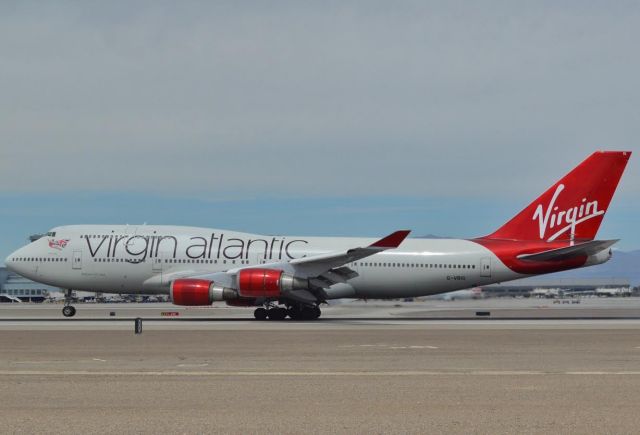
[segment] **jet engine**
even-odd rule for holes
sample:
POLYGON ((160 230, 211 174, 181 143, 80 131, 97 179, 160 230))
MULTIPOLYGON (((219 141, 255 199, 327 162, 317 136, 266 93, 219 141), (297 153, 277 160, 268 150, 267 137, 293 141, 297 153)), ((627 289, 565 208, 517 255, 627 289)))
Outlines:
POLYGON ((187 306, 201 306, 210 305, 215 301, 231 300, 238 298, 238 294, 235 290, 216 285, 213 281, 198 279, 177 279, 171 284, 170 291, 170 297, 173 304, 187 306))
POLYGON ((238 274, 238 292, 241 297, 248 298, 271 298, 278 297, 283 293, 294 290, 309 289, 309 280, 297 277, 286 274, 281 270, 258 268, 245 269, 240 270, 238 274))

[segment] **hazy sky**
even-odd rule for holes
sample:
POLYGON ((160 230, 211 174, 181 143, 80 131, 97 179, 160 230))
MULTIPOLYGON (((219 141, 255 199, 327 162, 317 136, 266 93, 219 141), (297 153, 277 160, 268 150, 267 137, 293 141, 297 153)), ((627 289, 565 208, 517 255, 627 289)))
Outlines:
MULTIPOLYGON (((640 7, 638 2, 451 2, 298 2, 4 2, 0 3, 0 203, 0 255, 4 256, 27 235, 61 223, 127 222, 182 223, 284 233, 341 234, 352 228, 366 236, 412 224, 417 232, 472 236, 471 231, 490 232, 595 149, 639 150, 640 124, 640 7), (477 217, 473 224, 449 215, 477 217)), ((640 178, 635 153, 605 223, 631 246, 640 247, 636 232, 640 178)))

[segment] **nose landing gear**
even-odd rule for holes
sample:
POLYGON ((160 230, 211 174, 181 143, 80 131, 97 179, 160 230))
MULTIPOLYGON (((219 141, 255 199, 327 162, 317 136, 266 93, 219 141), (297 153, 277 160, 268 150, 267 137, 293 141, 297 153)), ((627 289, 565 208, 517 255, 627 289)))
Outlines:
POLYGON ((72 317, 75 315, 76 311, 75 307, 71 306, 72 305, 68 305, 63 307, 62 312, 65 317, 72 317))
POLYGON ((62 313, 64 317, 73 317, 76 313, 76 309, 71 304, 73 300, 73 291, 70 289, 66 289, 64 295, 65 297, 64 302, 64 306, 62 310, 62 313))

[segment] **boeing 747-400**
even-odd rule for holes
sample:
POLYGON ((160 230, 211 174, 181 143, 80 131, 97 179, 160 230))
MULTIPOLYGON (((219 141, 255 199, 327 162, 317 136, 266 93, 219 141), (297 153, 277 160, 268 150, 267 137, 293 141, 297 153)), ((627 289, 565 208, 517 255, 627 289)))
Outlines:
POLYGON ((605 263, 613 255, 610 248, 617 240, 594 240, 630 156, 632 152, 598 151, 590 156, 504 225, 491 234, 473 239, 408 239, 409 230, 399 230, 379 239, 332 237, 267 236, 216 229, 175 226, 140 225, 73 225, 53 228, 43 237, 12 253, 5 261, 9 269, 30 279, 67 290, 67 300, 63 309, 64 316, 73 316, 76 310, 70 303, 71 290, 137 294, 168 294, 175 305, 204 306, 223 300, 229 305, 257 307, 254 313, 256 319, 314 319, 320 316, 320 304, 336 298, 402 298, 423 296, 482 286, 529 276, 605 263))

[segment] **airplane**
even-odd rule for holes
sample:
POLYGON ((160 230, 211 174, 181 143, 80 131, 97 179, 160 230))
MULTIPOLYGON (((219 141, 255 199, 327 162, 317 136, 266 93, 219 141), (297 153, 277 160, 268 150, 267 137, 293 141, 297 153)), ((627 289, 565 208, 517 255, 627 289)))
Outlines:
POLYGON ((611 246, 618 240, 595 240, 596 235, 631 154, 627 151, 596 151, 506 223, 491 234, 471 239, 428 239, 408 238, 409 230, 398 230, 378 240, 365 238, 268 236, 215 229, 178 226, 134 225, 72 225, 53 228, 43 237, 13 252, 5 262, 9 269, 32 280, 65 289, 64 317, 73 317, 77 311, 71 304, 72 290, 123 294, 168 295, 173 304, 185 306, 207 306, 221 300, 232 306, 255 307, 254 317, 259 320, 313 320, 321 316, 320 304, 338 298, 408 298, 443 293, 531 276, 604 263, 612 256, 611 246))

